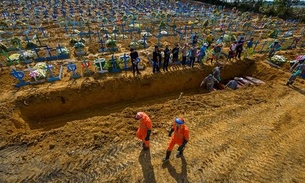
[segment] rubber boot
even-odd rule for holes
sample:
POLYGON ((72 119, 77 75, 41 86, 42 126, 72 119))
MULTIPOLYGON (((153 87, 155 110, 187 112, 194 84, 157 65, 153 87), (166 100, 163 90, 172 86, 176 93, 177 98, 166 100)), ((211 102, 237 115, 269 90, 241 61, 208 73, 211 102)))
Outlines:
POLYGON ((183 154, 183 150, 179 151, 178 151, 176 155, 176 158, 180 158, 183 154))
POLYGON ((167 162, 168 161, 171 154, 171 151, 167 151, 166 153, 166 157, 165 158, 164 157, 162 161, 165 162, 167 162))

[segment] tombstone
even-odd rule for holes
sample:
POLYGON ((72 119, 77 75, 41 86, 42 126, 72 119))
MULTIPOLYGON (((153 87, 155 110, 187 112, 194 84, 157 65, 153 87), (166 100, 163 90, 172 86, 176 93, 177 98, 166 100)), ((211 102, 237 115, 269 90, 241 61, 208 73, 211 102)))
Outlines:
POLYGON ((61 46, 59 43, 57 49, 56 47, 57 59, 68 59, 69 57, 69 50, 65 47, 61 47, 61 46))
POLYGON ((69 29, 66 24, 64 24, 65 34, 66 38, 67 37, 71 36, 69 34, 69 30, 68 32, 69 29))
POLYGON ((92 35, 94 35, 94 32, 89 29, 88 33, 87 34, 89 37, 89 41, 91 44, 92 38, 91 34, 92 35))
POLYGON ((125 39, 125 27, 124 29, 125 25, 123 22, 121 25, 121 31, 123 35, 123 39, 125 39))
POLYGON ((36 33, 33 37, 33 39, 35 39, 38 41, 40 48, 42 45, 38 35, 36 33))
POLYGON ((129 70, 130 68, 129 66, 128 68, 127 62, 129 58, 130 60, 130 56, 128 54, 127 56, 125 52, 124 55, 120 56, 119 58, 124 62, 124 66, 123 70, 129 70))
POLYGON ((19 88, 23 86, 31 84, 29 83, 31 82, 27 82, 23 81, 24 75, 25 77, 24 72, 15 70, 16 69, 12 69, 12 72, 10 74, 14 77, 19 80, 19 83, 15 84, 14 86, 17 88, 19 88))
POLYGON ((86 53, 84 49, 85 49, 85 45, 81 42, 77 42, 77 44, 76 42, 74 46, 75 50, 75 55, 78 56, 84 56, 86 53))
POLYGON ((157 46, 161 47, 162 45, 160 42, 160 41, 163 36, 162 34, 158 34, 157 36, 158 42, 157 41, 157 46))
POLYGON ((106 60, 103 58, 99 58, 95 60, 94 63, 95 65, 98 69, 98 71, 96 72, 101 73, 105 73, 109 71, 104 69, 104 68, 106 64, 106 60))
POLYGON ((285 32, 282 36, 284 37, 288 37, 293 36, 293 33, 294 31, 290 29, 289 30, 285 32))
POLYGON ((47 52, 47 56, 45 57, 46 61, 58 60, 57 59, 59 58, 56 56, 52 56, 51 50, 53 49, 47 46, 45 48, 47 52))
POLYGON ((117 60, 114 56, 113 54, 111 58, 109 61, 111 63, 111 67, 109 68, 109 72, 116 72, 114 73, 119 72, 121 71, 117 62, 117 60))
POLYGON ((280 32, 280 29, 277 29, 273 31, 269 36, 271 38, 277 38, 280 32))
POLYGON ((40 57, 39 52, 38 53, 39 49, 37 48, 33 48, 33 51, 35 51, 37 58, 33 59, 37 62, 40 62, 45 61, 45 57, 40 57))
POLYGON ((265 40, 259 52, 260 53, 262 53, 265 46, 266 46, 268 42, 266 41, 265 40))
POLYGON ((87 62, 86 60, 83 56, 83 63, 81 64, 83 69, 83 76, 86 77, 90 76, 94 74, 95 73, 91 70, 90 70, 89 66, 90 68, 91 64, 88 60, 87 62))
POLYGON ((99 32, 97 32, 99 42, 101 45, 100 50, 99 48, 99 52, 106 52, 107 50, 105 47, 105 45, 103 39, 101 37, 99 32))
POLYGON ((255 43, 254 41, 253 53, 256 53, 256 49, 258 44, 259 44, 259 40, 258 39, 255 43))
POLYGON ((69 62, 66 67, 67 67, 68 71, 72 71, 73 74, 70 76, 70 78, 75 79, 77 79, 81 77, 81 75, 79 75, 76 71, 77 68, 75 64, 73 64, 70 62, 69 62))
POLYGON ((54 76, 52 70, 53 68, 54 70, 54 66, 52 65, 46 64, 47 70, 49 73, 50 77, 48 78, 47 79, 48 82, 52 82, 60 80, 62 75, 62 70, 63 68, 61 64, 59 74, 58 76, 54 76))

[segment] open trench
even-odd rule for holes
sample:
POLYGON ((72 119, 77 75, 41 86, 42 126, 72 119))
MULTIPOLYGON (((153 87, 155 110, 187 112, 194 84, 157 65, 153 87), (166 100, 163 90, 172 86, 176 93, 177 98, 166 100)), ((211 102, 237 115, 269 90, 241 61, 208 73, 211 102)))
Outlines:
MULTIPOLYGON (((77 89, 68 87, 62 88, 49 92, 40 92, 35 94, 31 94, 18 99, 15 104, 18 106, 18 113, 23 121, 28 123, 31 129, 44 128, 54 128, 64 125, 69 120, 83 119, 87 117, 91 117, 95 115, 108 114, 111 112, 111 107, 119 103, 127 107, 140 100, 144 103, 149 100, 153 101, 162 98, 166 99, 172 95, 179 96, 180 92, 190 93, 195 92, 204 92, 204 90, 200 90, 199 86, 204 77, 211 73, 213 66, 205 65, 200 68, 198 67, 191 69, 178 70, 164 73, 153 74, 144 74, 140 77, 115 77, 105 80, 101 80, 95 79, 94 82, 90 82, 77 89)), ((223 81, 238 76, 252 73, 247 73, 250 67, 255 67, 254 61, 250 60, 227 64, 222 72, 223 81)))

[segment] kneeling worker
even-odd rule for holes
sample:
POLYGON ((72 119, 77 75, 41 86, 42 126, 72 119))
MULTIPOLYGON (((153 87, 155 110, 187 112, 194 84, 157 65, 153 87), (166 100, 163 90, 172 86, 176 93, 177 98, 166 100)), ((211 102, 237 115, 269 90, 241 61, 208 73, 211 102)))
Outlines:
POLYGON ((238 86, 238 81, 237 83, 238 78, 236 76, 234 79, 229 81, 226 85, 225 88, 229 88, 233 90, 236 90, 238 86))
POLYGON ((201 82, 200 87, 204 86, 205 89, 209 92, 211 92, 213 89, 216 81, 216 83, 220 83, 219 82, 212 74, 210 74, 205 78, 203 78, 205 79, 201 82))

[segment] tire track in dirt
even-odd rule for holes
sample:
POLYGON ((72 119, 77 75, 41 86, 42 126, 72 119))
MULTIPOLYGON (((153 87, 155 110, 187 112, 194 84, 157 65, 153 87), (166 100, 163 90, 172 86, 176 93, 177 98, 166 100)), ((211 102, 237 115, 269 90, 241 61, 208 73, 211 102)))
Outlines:
MULTIPOLYGON (((220 175, 224 174, 229 175, 229 172, 220 170, 217 170, 217 167, 226 167, 222 169, 228 169, 228 167, 223 163, 226 159, 229 160, 233 160, 230 162, 238 163, 238 157, 241 158, 246 155, 247 155, 250 150, 250 149, 245 150, 243 147, 238 147, 236 152, 236 149, 230 153, 227 153, 233 148, 228 145, 220 148, 222 151, 210 154, 211 157, 207 158, 206 162, 210 162, 212 167, 210 171, 212 174, 214 169, 214 176, 210 176, 210 174, 208 173, 205 174, 200 177, 215 177, 215 175, 220 175), (220 158, 219 154, 223 154, 224 158, 220 158), (217 160, 222 159, 221 163, 217 160), (218 173, 215 173, 215 169, 216 171, 218 173)), ((224 138, 222 139, 228 139, 223 141, 222 143, 221 139, 216 139, 219 145, 217 146, 222 146, 227 144, 228 143, 233 139, 239 139, 236 137, 243 137, 241 133, 247 134, 251 134, 251 132, 249 128, 245 125, 239 125, 238 127, 228 128, 226 132, 226 135, 233 134, 235 134, 235 136, 224 138), (237 132, 243 129, 243 126, 245 126, 243 131, 239 133, 237 132), (237 129, 234 132, 233 129, 237 129), (247 131, 249 132, 245 133, 243 133, 247 131)), ((253 108, 243 111, 242 117, 243 119, 243 115, 252 116, 248 114, 254 114, 260 112, 267 112, 269 107, 261 108, 261 106, 257 106, 259 107, 253 109, 253 108)), ((253 137, 258 143, 261 138, 257 138, 267 132, 266 131, 266 130, 270 130, 273 128, 266 126, 268 127, 261 128, 261 134, 255 134, 252 136, 245 137, 244 136, 245 140, 250 139, 253 137)), ((220 117, 216 117, 214 120, 217 125, 213 128, 221 131, 222 129, 217 128, 224 125, 219 124, 216 119, 221 120, 222 120, 227 117, 221 116, 220 117)), ((252 123, 252 127, 254 122, 256 121, 260 121, 262 120, 256 118, 256 117, 251 120, 247 123, 252 123)), ((221 134, 219 133, 211 132, 211 134, 217 134, 214 136, 221 134)), ((199 145, 200 147, 201 142, 193 142, 199 145)), ((285 101, 281 103, 289 103, 288 99, 285 101)), ((233 120, 238 122, 238 118, 233 120)), ((215 150, 215 146, 214 147, 210 149, 215 150)), ((213 118, 209 117, 210 120, 213 120, 213 118)), ((229 124, 235 124, 233 123, 229 122, 231 123, 229 124)), ((232 118, 229 120, 232 121, 232 118)), ((194 141, 193 139, 192 142, 194 141)))
MULTIPOLYGON (((208 140, 192 138, 191 140, 191 144, 189 144, 186 151, 187 151, 187 155, 185 156, 188 156, 188 154, 194 155, 194 157, 198 156, 198 151, 197 151, 200 146, 204 148, 206 145, 208 140), (192 144, 198 144, 198 146, 194 146, 192 150, 192 144), (189 152, 194 152, 194 154, 192 154, 189 152), (200 142, 196 142, 197 139, 200 142), (202 146, 200 145, 203 144, 202 146)), ((207 124, 212 124, 212 121, 216 121, 215 122, 219 121, 223 121, 223 119, 225 119, 229 117, 228 114, 226 114, 219 116, 217 114, 213 116, 209 116, 207 124)), ((242 154, 235 150, 233 151, 237 153, 228 153, 235 157, 242 156, 240 155, 235 155, 238 154, 242 154)), ((160 179, 163 181, 165 180, 169 181, 171 180, 167 178, 171 176, 165 176, 164 178, 162 175, 160 179)), ((160 159, 164 156, 165 152, 165 149, 161 152, 161 157, 159 156, 160 152, 158 153, 155 154, 160 157, 160 159)), ((158 141, 159 144, 161 139, 161 142, 163 141, 167 141, 165 135, 161 138, 158 141)), ((203 177, 206 177, 206 175, 198 175, 200 178, 200 180, 205 180, 201 178, 203 177)), ((249 113, 255 113, 258 111, 251 110, 250 112, 246 112, 249 113)), ((158 173, 158 170, 161 171, 158 169, 156 170, 157 174, 158 174, 163 174, 160 172, 158 173)), ((202 128, 202 132, 205 133, 203 132, 207 129, 206 128, 202 128)), ((230 160, 234 161, 234 158, 227 158, 230 160)), ((216 157, 213 159, 217 159, 218 158, 214 155, 216 154, 210 154, 216 157)), ((209 159, 212 163, 213 161, 212 158, 209 158, 209 159)), ((196 126, 200 126, 202 123, 198 124, 196 124, 196 126)), ((219 130, 219 128, 215 127, 213 127, 217 130, 219 130)), ((190 125, 190 127, 194 127, 195 126, 190 125)), ((195 163, 193 163, 197 165, 198 163, 199 162, 195 163)), ((232 109, 228 109, 229 112, 232 109)), ((196 169, 198 170, 199 169, 195 167, 195 169, 196 169)), ((234 117, 235 116, 231 117, 233 119, 234 117)), ((242 113, 242 109, 240 109, 241 111, 242 113)), ((155 151, 155 147, 154 145, 154 149, 155 151)), ((229 151, 231 150, 227 150, 227 152, 229 151)), ((173 156, 171 159, 173 160, 173 156)), ((199 159, 202 158, 201 156, 199 159)), ((220 145, 222 144, 220 143, 219 143, 220 145)), ((216 148, 214 147, 213 147, 214 149, 216 148)))
MULTIPOLYGON (((157 182, 230 182, 274 182, 279 175, 284 173, 282 181, 290 175, 294 175, 294 180, 304 180, 302 164, 297 167, 297 162, 292 162, 288 155, 295 150, 304 150, 304 139, 293 143, 293 139, 302 139, 304 126, 299 126, 297 122, 286 124, 286 119, 293 118, 287 110, 302 107, 302 100, 292 104, 287 93, 277 100, 273 96, 269 101, 254 103, 250 105, 244 105, 240 103, 235 104, 229 101, 226 106, 216 105, 212 108, 202 102, 192 105, 184 115, 191 132, 191 139, 186 149, 185 155, 186 163, 175 158, 176 146, 170 161, 170 165, 164 167, 161 161, 165 154, 169 139, 165 130, 158 129, 158 133, 152 136, 151 149, 149 155, 141 152, 141 144, 134 139, 123 140, 94 149, 93 145, 86 148, 82 147, 70 155, 64 155, 67 150, 63 149, 61 156, 68 156, 65 161, 59 161, 54 164, 42 159, 46 154, 36 154, 39 158, 26 162, 32 164, 31 169, 28 174, 21 174, 19 181, 11 175, 18 175, 18 171, 12 171, 10 175, 5 174, 10 182, 138 182, 146 182, 153 179, 157 182), (293 172, 281 171, 282 163, 288 159, 287 165, 293 172), (282 128, 291 128, 285 135, 281 133, 282 128), (278 109, 277 114, 273 114, 274 108, 278 109), (274 172, 275 176, 267 176, 274 172), (283 149, 287 149, 282 152, 277 152, 283 149), (197 105, 200 110, 195 110, 197 105), (196 124, 191 121, 198 121, 196 124), (191 174, 190 178, 186 174, 191 174), (240 177, 245 177, 241 181, 240 177)), ((26 153, 19 146, 20 150, 15 151, 9 148, 0 149, 0 155, 10 155, 10 159, 26 153)), ((85 124, 88 132, 99 131, 88 124, 85 124)), ((16 166, 21 165, 25 167, 27 163, 16 159, 16 166)), ((116 121, 113 130, 124 127, 116 121)), ((298 159, 304 160, 304 156, 298 153, 298 159)), ((13 169, 12 165, 5 164, 9 169, 13 169)), ((302 96, 295 95, 296 99, 302 99, 302 96)), ((182 101, 182 105, 188 105, 187 101, 182 101)))

